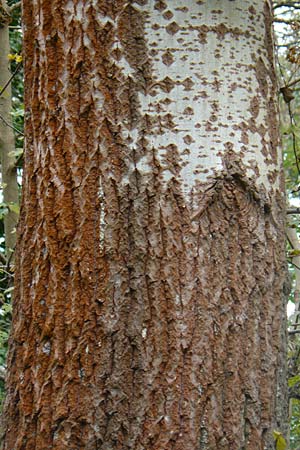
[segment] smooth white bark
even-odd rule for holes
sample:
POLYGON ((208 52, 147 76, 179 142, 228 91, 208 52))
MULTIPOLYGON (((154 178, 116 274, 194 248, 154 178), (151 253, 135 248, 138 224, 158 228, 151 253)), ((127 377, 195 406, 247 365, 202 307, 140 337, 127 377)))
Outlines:
MULTIPOLYGON (((278 167, 280 163, 280 149, 275 159, 268 121, 270 96, 273 95, 272 82, 269 76, 262 80, 258 78, 259 65, 265 74, 272 73, 268 50, 264 45, 265 34, 264 9, 267 3, 259 0, 222 1, 218 0, 186 2, 186 6, 179 0, 172 0, 166 9, 155 8, 153 1, 139 2, 145 5, 133 5, 146 15, 145 32, 154 83, 139 93, 140 113, 154 118, 156 125, 146 137, 163 169, 163 177, 166 182, 175 177, 168 163, 168 154, 172 145, 179 152, 180 176, 184 192, 189 195, 197 183, 210 183, 225 173, 224 156, 231 149, 243 163, 248 178, 255 181, 257 188, 263 186, 268 190, 270 186, 270 173, 275 174, 271 184, 279 186, 278 167), (172 119, 174 126, 169 128, 165 123, 167 116, 172 119), (165 84, 170 82, 172 93, 166 92, 165 84)), ((144 158, 138 162, 138 170, 145 175, 152 170, 151 161, 144 158)), ((124 58, 118 63, 124 74, 134 78, 134 70, 124 58)))

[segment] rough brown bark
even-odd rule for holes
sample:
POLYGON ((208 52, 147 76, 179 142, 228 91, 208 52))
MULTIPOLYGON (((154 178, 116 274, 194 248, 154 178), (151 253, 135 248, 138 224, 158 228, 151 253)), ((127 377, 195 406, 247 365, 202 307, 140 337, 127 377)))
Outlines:
MULTIPOLYGON (((227 125, 242 133, 244 150, 239 153, 231 143, 223 142, 222 167, 208 183, 197 180, 188 194, 181 178, 183 160, 176 145, 166 147, 163 159, 152 143, 159 134, 163 140, 178 118, 167 113, 182 83, 188 92, 194 80, 173 81, 171 76, 160 80, 153 76, 156 55, 145 36, 145 26, 158 14, 164 14, 166 24, 158 40, 181 31, 190 32, 174 20, 170 1, 50 1, 24 0, 26 103, 26 142, 24 188, 19 235, 13 326, 10 346, 8 388, 5 410, 4 450, 80 449, 129 450, 272 449, 272 429, 284 430, 285 400, 277 389, 284 378, 284 367, 280 367, 285 339, 283 286, 285 277, 283 203, 276 117, 269 2, 217 1, 224 8, 230 7, 236 16, 243 14, 261 25, 262 37, 258 36, 259 54, 253 54, 251 68, 260 89, 253 97, 251 117, 246 125, 235 125, 235 117, 228 117, 227 125), (261 133, 263 160, 276 165, 264 174, 269 183, 265 188, 248 175, 243 155, 247 147, 248 131, 261 133), (141 95, 156 96, 151 90, 156 84, 167 96, 152 106, 158 115, 141 113, 141 95), (259 113, 265 114, 270 111, 263 128, 255 129, 259 113)), ((249 45, 258 40, 251 27, 241 33, 233 21, 223 27, 223 11, 193 0, 192 14, 187 6, 180 9, 189 24, 196 9, 202 22, 198 38, 204 44, 208 34, 222 38, 245 39, 249 45), (205 13, 219 25, 205 28, 205 13)), ((166 47, 162 57, 168 66, 176 50, 166 47)), ((216 111, 205 131, 210 134, 220 112, 216 111)), ((196 129, 202 119, 185 110, 196 129)), ((194 138, 187 134, 185 156, 194 138)), ((210 75, 218 92, 218 74, 210 75)), ((186 52, 183 40, 175 45, 186 52)), ((202 79, 199 96, 205 98, 202 79)), ((262 167, 255 167, 258 179, 262 167)), ((221 58, 210 54, 206 58, 221 58)))

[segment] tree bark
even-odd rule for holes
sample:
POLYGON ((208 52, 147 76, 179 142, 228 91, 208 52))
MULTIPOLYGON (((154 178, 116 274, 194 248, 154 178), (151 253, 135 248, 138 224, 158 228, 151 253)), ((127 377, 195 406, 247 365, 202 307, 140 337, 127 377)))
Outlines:
MULTIPOLYGON (((11 85, 8 85, 0 98, 0 148, 1 170, 1 181, 3 185, 3 201, 8 207, 8 212, 4 219, 4 227, 6 255, 9 258, 14 250, 16 242, 16 235, 15 231, 18 218, 18 214, 13 210, 9 208, 10 204, 14 206, 19 204, 19 192, 17 180, 17 172, 15 164, 15 157, 11 154, 15 149, 15 140, 14 133, 10 125, 12 125, 12 110, 11 85)), ((10 53, 9 32, 9 24, 10 18, 8 13, 1 0, 0 5, 0 40, 1 44, 0 61, 0 85, 2 89, 11 76, 9 65, 8 54, 10 53)))
POLYGON ((270 1, 255 0, 219 0, 182 2, 178 0, 152 1, 99 0, 49 1, 23 0, 25 72, 26 140, 24 186, 19 233, 13 324, 9 353, 4 450, 80 449, 123 450, 242 450, 273 449, 273 429, 286 433, 287 404, 285 381, 285 319, 284 196, 278 130, 275 75, 273 63, 270 1))

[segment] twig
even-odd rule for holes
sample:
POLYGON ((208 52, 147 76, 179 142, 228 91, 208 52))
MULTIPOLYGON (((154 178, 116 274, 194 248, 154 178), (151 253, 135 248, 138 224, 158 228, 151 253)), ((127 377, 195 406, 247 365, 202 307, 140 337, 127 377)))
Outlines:
POLYGON ((288 88, 300 82, 300 78, 297 79, 291 82, 284 86, 284 88, 288 88))
POLYGON ((292 20, 286 19, 274 18, 273 21, 277 23, 283 23, 288 25, 292 25, 296 23, 299 24, 299 20, 291 19, 292 20))
POLYGON ((9 79, 1 90, 0 92, 0 96, 1 96, 13 79, 19 71, 21 67, 22 63, 20 63, 22 62, 18 63, 16 68, 15 71, 14 71, 9 79))
MULTIPOLYGON (((293 150, 298 174, 300 174, 299 159, 298 160, 297 147, 296 136, 294 132, 293 131, 291 132, 292 136, 293 150)), ((290 112, 290 104, 288 104, 288 108, 290 112)))
POLYGON ((7 266, 7 261, 4 255, 0 252, 0 262, 5 266, 7 266))
POLYGON ((287 2, 283 2, 275 3, 273 7, 274 10, 278 8, 284 7, 296 9, 300 9, 300 2, 291 2, 285 1, 287 2))
POLYGON ((11 251, 8 258, 6 267, 7 271, 10 271, 10 268, 12 260, 15 250, 15 248, 9 250, 11 250, 11 251))
POLYGON ((287 209, 287 214, 300 214, 300 208, 289 208, 291 209, 287 209))
POLYGON ((291 261, 287 261, 292 265, 297 269, 300 270, 300 267, 291 261))
POLYGON ((0 115, 0 120, 1 120, 9 127, 19 134, 23 136, 24 136, 24 133, 23 133, 12 125, 10 124, 0 115))
POLYGON ((21 7, 22 3, 20 0, 19 2, 18 2, 14 4, 9 7, 9 12, 11 13, 16 9, 20 7, 21 7))
POLYGON ((287 48, 292 47, 299 44, 298 40, 293 42, 289 42, 282 44, 275 43, 275 47, 278 48, 287 48))
POLYGON ((298 157, 297 146, 296 136, 293 130, 293 126, 295 125, 295 121, 291 108, 290 102, 287 103, 287 104, 289 116, 290 117, 291 131, 292 139, 293 151, 298 174, 300 174, 299 159, 298 157))

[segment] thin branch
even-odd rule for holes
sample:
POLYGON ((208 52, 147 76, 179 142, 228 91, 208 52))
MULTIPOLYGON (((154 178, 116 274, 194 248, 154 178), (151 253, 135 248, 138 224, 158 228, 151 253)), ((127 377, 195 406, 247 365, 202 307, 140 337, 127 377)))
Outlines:
POLYGON ((285 1, 276 3, 273 6, 274 11, 275 10, 282 7, 297 9, 300 9, 300 2, 292 2, 285 1))
POLYGON ((20 0, 19 2, 18 2, 14 4, 9 7, 9 12, 11 13, 16 9, 20 7, 21 7, 22 3, 20 0))
POLYGON ((288 209, 287 210, 287 214, 300 214, 300 208, 290 208, 288 209))
POLYGON ((297 78, 297 79, 291 82, 284 86, 284 88, 288 88, 295 85, 296 84, 300 82, 300 78, 297 78))
MULTIPOLYGON (((293 130, 291 131, 292 137, 293 151, 295 159, 296 166, 297 168, 298 174, 300 174, 299 159, 298 157, 297 146, 296 136, 293 130)), ((290 102, 288 105, 288 108, 291 120, 291 126, 293 125, 294 119, 291 111, 290 102)))
POLYGON ((289 42, 282 44, 275 43, 275 47, 278 48, 288 48, 299 44, 299 41, 292 41, 294 42, 289 42))
POLYGON ((292 330, 288 331, 288 334, 291 335, 300 334, 300 330, 292 330))
POLYGON ((21 61, 20 63, 18 63, 15 70, 12 74, 8 81, 6 82, 4 86, 1 90, 0 93, 0 97, 7 88, 13 79, 19 71, 22 65, 21 61))
POLYGON ((299 73, 298 66, 296 65, 294 70, 290 70, 290 75, 288 80, 286 84, 286 85, 290 85, 288 84, 291 83, 296 73, 297 74, 299 73))
POLYGON ((291 109, 291 105, 290 102, 292 98, 291 97, 287 98, 286 98, 284 90, 286 88, 281 88, 280 92, 281 91, 283 95, 285 101, 287 105, 290 121, 291 128, 292 144, 294 156, 298 174, 300 175, 300 168, 299 163, 300 159, 298 157, 297 141, 295 133, 293 130, 293 126, 296 125, 296 122, 293 114, 291 109))
POLYGON ((0 262, 5 266, 7 265, 7 261, 4 255, 2 255, 4 254, 0 252, 0 262))
POLYGON ((290 16, 290 9, 285 9, 281 11, 274 11, 274 15, 275 17, 282 16, 284 17, 286 14, 286 16, 290 16))
POLYGON ((8 127, 12 129, 17 133, 23 136, 24 136, 24 133, 19 130, 12 125, 10 124, 0 115, 0 120, 2 120, 8 127))
POLYGON ((273 22, 286 24, 289 25, 299 24, 299 20, 291 19, 275 18, 274 17, 273 22))
POLYGON ((287 261, 292 265, 297 269, 300 270, 300 267, 291 261, 287 261))
POLYGON ((9 250, 11 250, 11 254, 10 252, 9 257, 8 259, 6 269, 7 267, 7 271, 10 271, 11 264, 12 266, 14 265, 10 263, 12 263, 12 259, 15 251, 15 248, 9 250))
POLYGON ((13 278, 14 275, 6 270, 2 267, 0 265, 0 273, 2 273, 6 275, 5 277, 1 279, 1 281, 3 280, 7 280, 9 278, 13 278))
POLYGON ((282 80, 284 85, 286 85, 286 82, 282 67, 279 57, 279 55, 277 51, 275 55, 279 70, 282 80))
POLYGON ((288 9, 286 10, 285 10, 278 12, 278 11, 273 14, 277 17, 280 16, 290 15, 290 10, 288 9))

